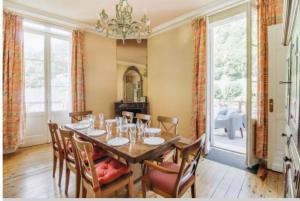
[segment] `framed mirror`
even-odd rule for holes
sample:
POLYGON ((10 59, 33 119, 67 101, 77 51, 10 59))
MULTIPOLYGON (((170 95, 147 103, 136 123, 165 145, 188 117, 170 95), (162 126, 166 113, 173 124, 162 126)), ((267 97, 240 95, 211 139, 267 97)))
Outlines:
POLYGON ((117 40, 117 102, 147 102, 147 44, 147 40, 142 40, 142 43, 138 43, 134 40, 129 39, 125 41, 125 45, 121 40, 117 40))
POLYGON ((124 74, 123 79, 123 91, 124 95, 123 96, 125 101, 128 102, 138 102, 143 95, 143 78, 137 67, 133 66, 129 66, 131 67, 128 67, 124 74))

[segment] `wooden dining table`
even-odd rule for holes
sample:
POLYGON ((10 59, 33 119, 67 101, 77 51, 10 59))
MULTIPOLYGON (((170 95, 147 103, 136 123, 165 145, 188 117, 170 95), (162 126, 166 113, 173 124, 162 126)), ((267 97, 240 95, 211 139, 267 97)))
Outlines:
MULTIPOLYGON (((138 163, 142 164, 144 160, 152 160, 156 159, 162 155, 168 150, 176 144, 180 139, 180 135, 164 132, 163 131, 159 134, 155 134, 155 136, 163 138, 166 141, 162 144, 153 146, 154 145, 148 145, 143 143, 143 138, 137 134, 136 142, 133 143, 131 142, 121 146, 112 146, 107 144, 108 140, 112 139, 119 136, 116 131, 116 127, 113 127, 111 136, 109 138, 106 133, 96 137, 88 136, 88 129, 84 129, 80 130, 72 128, 69 124, 64 127, 71 130, 84 139, 103 149, 108 151, 126 160, 131 170, 133 170, 133 165, 138 163)), ((128 133, 122 133, 122 137, 125 137, 129 139, 128 133)), ((95 130, 96 129, 100 126, 96 126, 95 130)))

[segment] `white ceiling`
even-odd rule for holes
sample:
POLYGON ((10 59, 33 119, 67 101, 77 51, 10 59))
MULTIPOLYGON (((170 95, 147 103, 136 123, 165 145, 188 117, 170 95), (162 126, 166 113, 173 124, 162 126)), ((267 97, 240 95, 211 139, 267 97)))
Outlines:
MULTIPOLYGON (((108 13, 111 17, 115 17, 115 6, 120 0, 4 0, 4 1, 16 3, 21 5, 26 6, 60 16, 69 18, 77 21, 94 25, 97 19, 98 14, 101 9, 105 8, 108 13)), ((133 14, 134 18, 139 20, 141 16, 145 13, 150 17, 152 28, 162 24, 167 22, 175 18, 201 8, 202 7, 208 4, 215 2, 217 0, 128 0, 129 4, 133 6, 133 14)))

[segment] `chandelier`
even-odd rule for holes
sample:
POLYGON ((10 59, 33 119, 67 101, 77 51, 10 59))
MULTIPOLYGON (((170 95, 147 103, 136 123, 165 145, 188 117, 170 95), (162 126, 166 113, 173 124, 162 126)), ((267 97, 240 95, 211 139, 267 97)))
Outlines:
POLYGON ((132 16, 133 8, 128 4, 127 0, 120 0, 119 4, 116 5, 116 18, 109 19, 108 15, 104 9, 99 13, 99 19, 97 20, 96 29, 98 32, 105 33, 107 37, 112 36, 123 39, 123 45, 126 39, 131 38, 135 38, 139 44, 140 42, 141 44, 142 38, 146 37, 151 34, 150 22, 149 18, 144 14, 141 19, 140 22, 132 20, 132 16))

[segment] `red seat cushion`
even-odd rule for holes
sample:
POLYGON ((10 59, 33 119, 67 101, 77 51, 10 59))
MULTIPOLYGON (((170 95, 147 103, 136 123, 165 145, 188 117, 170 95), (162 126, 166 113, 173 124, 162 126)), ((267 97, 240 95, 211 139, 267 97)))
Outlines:
MULTIPOLYGON (((175 187, 178 174, 174 173, 175 174, 161 172, 161 171, 153 169, 151 169, 148 174, 148 177, 153 187, 162 191, 171 195, 175 187)), ((160 164, 160 166, 170 169, 178 171, 180 170, 180 166, 178 164, 170 162, 164 162, 160 164)), ((184 184, 180 186, 180 191, 184 185, 184 184)))
POLYGON ((112 158, 108 158, 108 159, 99 163, 95 165, 95 168, 98 180, 100 184, 106 184, 110 183, 114 181, 120 177, 124 175, 129 173, 130 171, 129 167, 118 161, 112 158))

